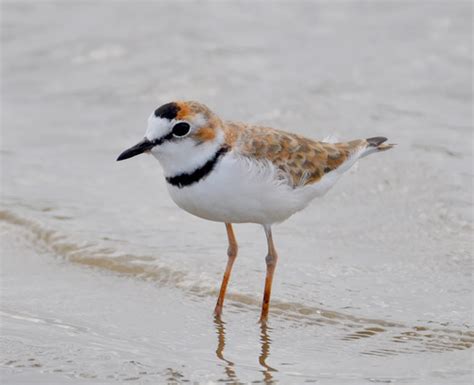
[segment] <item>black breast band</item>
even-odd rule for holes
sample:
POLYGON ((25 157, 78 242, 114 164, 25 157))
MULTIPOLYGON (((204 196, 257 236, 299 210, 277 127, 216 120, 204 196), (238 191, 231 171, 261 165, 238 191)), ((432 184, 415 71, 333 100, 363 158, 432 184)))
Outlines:
POLYGON ((170 184, 179 188, 182 188, 193 184, 198 182, 206 177, 214 168, 217 163, 224 154, 229 150, 227 146, 223 146, 216 152, 214 156, 210 159, 202 166, 197 169, 191 173, 185 173, 179 174, 175 176, 170 177, 166 177, 166 181, 170 184))

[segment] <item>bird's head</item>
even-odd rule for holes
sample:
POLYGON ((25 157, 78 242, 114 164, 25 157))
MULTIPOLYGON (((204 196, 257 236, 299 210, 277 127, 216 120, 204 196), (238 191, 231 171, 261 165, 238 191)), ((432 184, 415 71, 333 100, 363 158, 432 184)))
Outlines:
POLYGON ((148 124, 144 139, 135 145, 120 154, 116 161, 125 160, 145 152, 149 152, 159 160, 165 170, 165 174, 172 174, 183 170, 206 159, 212 153, 221 146, 224 140, 224 135, 222 129, 222 121, 207 107, 201 103, 190 101, 176 101, 162 105, 153 112, 148 119, 148 124))

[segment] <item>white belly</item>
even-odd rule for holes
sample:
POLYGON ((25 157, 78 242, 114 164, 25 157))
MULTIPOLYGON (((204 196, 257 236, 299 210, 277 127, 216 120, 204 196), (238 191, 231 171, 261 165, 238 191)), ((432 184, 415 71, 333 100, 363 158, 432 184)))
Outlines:
POLYGON ((270 224, 280 222, 286 219, 296 212, 304 208, 319 192, 312 186, 293 188, 284 181, 278 178, 278 170, 270 164, 265 164, 254 162, 242 157, 229 153, 220 160, 212 172, 206 177, 197 183, 181 188, 168 184, 168 190, 173 200, 179 207, 192 214, 202 218, 214 221, 233 223, 249 223, 270 224))

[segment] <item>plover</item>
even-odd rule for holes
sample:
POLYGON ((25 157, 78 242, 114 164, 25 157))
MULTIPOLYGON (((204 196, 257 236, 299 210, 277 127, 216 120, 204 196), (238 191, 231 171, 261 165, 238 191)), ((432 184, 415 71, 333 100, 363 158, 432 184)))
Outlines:
POLYGON ((172 199, 179 207, 196 216, 225 224, 228 240, 227 263, 214 313, 217 317, 221 316, 226 290, 238 248, 232 225, 234 223, 254 223, 262 225, 266 235, 268 251, 265 261, 267 267, 260 321, 266 322, 268 314, 273 277, 278 258, 272 236, 272 225, 283 221, 304 208, 315 198, 324 195, 357 160, 370 154, 390 149, 394 145, 385 143, 386 137, 374 137, 337 143, 318 141, 276 129, 249 124, 224 121, 203 104, 192 101, 177 101, 162 105, 150 115, 144 139, 134 146, 122 152, 117 160, 124 160, 146 152, 152 154, 160 163, 164 171, 167 187, 172 199))

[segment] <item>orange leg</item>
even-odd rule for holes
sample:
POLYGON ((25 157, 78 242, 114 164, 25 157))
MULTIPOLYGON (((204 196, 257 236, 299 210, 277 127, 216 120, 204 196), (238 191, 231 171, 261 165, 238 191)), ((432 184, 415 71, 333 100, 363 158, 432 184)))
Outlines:
POLYGON ((267 239, 268 247, 268 253, 266 257, 267 272, 266 275, 264 292, 260 322, 263 323, 267 322, 270 302, 271 293, 273 277, 277 262, 278 256, 275 248, 273 242, 272 234, 270 226, 264 226, 265 231, 267 239))
POLYGON ((228 260, 226 268, 221 285, 220 291, 216 306, 214 312, 217 317, 221 317, 223 305, 228 282, 232 271, 233 264, 237 256, 238 247, 233 230, 231 223, 225 223, 226 227, 229 245, 227 255, 228 253, 228 260))

